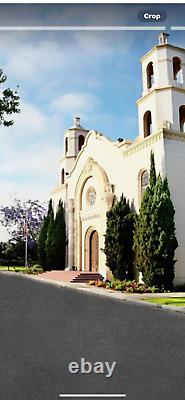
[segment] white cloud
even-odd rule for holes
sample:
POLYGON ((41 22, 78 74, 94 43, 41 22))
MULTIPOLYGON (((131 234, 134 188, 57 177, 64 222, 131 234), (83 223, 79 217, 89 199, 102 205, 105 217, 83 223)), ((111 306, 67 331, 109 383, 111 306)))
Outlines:
POLYGON ((53 113, 48 113, 48 109, 42 110, 42 105, 38 105, 30 102, 27 102, 21 99, 20 106, 21 112, 10 117, 14 120, 14 125, 8 128, 3 126, 0 127, 0 135, 1 149, 0 158, 3 154, 3 152, 10 150, 17 145, 20 151, 25 142, 29 145, 37 142, 42 140, 47 145, 48 138, 53 139, 53 133, 55 133, 55 141, 57 145, 58 143, 59 134, 60 134, 64 127, 64 119, 60 113, 57 114, 53 113))
POLYGON ((21 110, 20 114, 16 114, 7 118, 14 119, 14 125, 8 128, 1 125, 0 132, 0 136, 1 144, 2 146, 2 141, 12 146, 12 145, 15 140, 19 140, 23 137, 31 137, 35 138, 36 135, 38 138, 46 134, 51 126, 52 116, 50 119, 47 114, 46 114, 35 105, 24 101, 20 101, 20 110, 21 110))
POLYGON ((40 148, 39 144, 30 148, 29 146, 25 147, 20 150, 16 150, 10 149, 8 156, 1 162, 1 167, 4 174, 9 174, 13 176, 20 175, 24 175, 22 176, 28 175, 28 180, 30 179, 29 175, 32 175, 32 180, 40 178, 42 181, 42 174, 44 178, 56 177, 57 167, 57 160, 59 160, 61 153, 60 149, 56 145, 56 147, 46 144, 45 147, 40 148))
MULTIPOLYGON (((27 35, 25 41, 22 34, 14 39, 13 34, 5 38, 6 46, 1 45, 3 58, 5 57, 5 69, 8 76, 12 76, 19 81, 25 81, 28 79, 34 79, 34 81, 43 80, 45 74, 49 73, 49 80, 52 80, 56 77, 52 74, 67 72, 69 68, 75 70, 75 76, 79 68, 82 70, 84 65, 89 65, 90 68, 100 62, 106 55, 110 56, 112 54, 121 52, 126 54, 133 44, 133 36, 127 32, 92 32, 63 32, 53 33, 51 32, 46 34, 42 33, 34 33, 27 35)), ((48 84, 47 80, 45 83, 48 84)))
MULTIPOLYGON (((60 135, 63 126, 61 126, 62 120, 54 115, 50 117, 43 112, 31 104, 24 102, 23 101, 22 106, 21 114, 14 118, 15 124, 9 128, 1 127, 0 132, 1 151, 0 156, 0 166, 1 164, 0 176, 6 177, 11 177, 11 179, 18 182, 20 189, 25 181, 29 182, 34 194, 34 188, 38 181, 40 180, 42 187, 43 182, 48 182, 48 192, 47 196, 49 196, 49 191, 51 191, 57 180, 58 166, 58 160, 60 159, 62 152, 62 147, 60 135)), ((5 184, 1 189, 1 194, 3 190, 6 197, 7 192, 7 188, 5 184)))
POLYGON ((74 33, 74 40, 76 40, 76 45, 79 50, 79 54, 83 54, 87 57, 90 58, 91 62, 96 63, 96 57, 101 58, 105 57, 106 55, 110 55, 116 52, 117 54, 120 52, 125 55, 131 48, 133 44, 133 35, 129 32, 124 32, 100 31, 102 32, 94 31, 89 31, 85 32, 79 31, 74 33))
POLYGON ((13 76, 21 80, 33 79, 36 81, 44 77, 44 73, 57 70, 61 68, 68 63, 68 57, 66 57, 68 49, 64 45, 61 49, 59 44, 54 41, 40 40, 37 42, 28 44, 24 44, 16 47, 16 51, 10 52, 6 52, 7 58, 6 71, 8 75, 13 76))
POLYGON ((21 114, 14 116, 14 128, 13 126, 14 132, 16 129, 16 135, 19 136, 24 135, 24 136, 41 134, 42 135, 46 132, 48 124, 47 117, 37 108, 33 105, 25 102, 21 102, 20 105, 21 110, 21 114))
POLYGON ((0 206, 13 204, 15 198, 25 201, 31 198, 31 199, 35 200, 37 199, 41 201, 47 201, 50 195, 52 189, 50 185, 52 184, 49 181, 46 185, 46 183, 39 182, 32 184, 30 184, 29 179, 24 185, 20 182, 16 182, 12 179, 8 180, 9 179, 0 179, 1 192, 0 205, 0 206))
POLYGON ((60 96, 51 103, 51 108, 56 111, 60 111, 63 113, 69 113, 73 112, 73 114, 83 113, 88 112, 94 109, 99 103, 98 99, 93 95, 92 94, 88 94, 77 92, 73 92, 75 93, 67 93, 63 95, 60 96))

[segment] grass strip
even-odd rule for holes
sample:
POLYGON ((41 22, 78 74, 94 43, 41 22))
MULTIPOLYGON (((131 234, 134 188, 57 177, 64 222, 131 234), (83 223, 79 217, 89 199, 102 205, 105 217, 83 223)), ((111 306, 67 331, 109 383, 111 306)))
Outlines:
POLYGON ((154 298, 144 298, 141 300, 147 301, 151 303, 154 303, 162 305, 168 305, 181 306, 185 306, 185 297, 156 297, 154 298))

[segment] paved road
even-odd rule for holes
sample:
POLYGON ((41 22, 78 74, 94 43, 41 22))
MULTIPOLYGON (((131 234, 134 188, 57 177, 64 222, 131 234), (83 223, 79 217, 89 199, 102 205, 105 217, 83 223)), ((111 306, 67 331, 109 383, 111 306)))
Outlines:
POLYGON ((118 301, 69 289, 62 288, 20 277, 0 274, 0 400, 58 400, 60 393, 127 393, 126 400, 185 400, 185 315, 159 310, 150 307, 118 301), (107 378, 103 375, 87 374, 70 374, 67 367, 71 361, 79 362, 81 357, 94 363, 98 361, 118 362, 112 378, 107 378))

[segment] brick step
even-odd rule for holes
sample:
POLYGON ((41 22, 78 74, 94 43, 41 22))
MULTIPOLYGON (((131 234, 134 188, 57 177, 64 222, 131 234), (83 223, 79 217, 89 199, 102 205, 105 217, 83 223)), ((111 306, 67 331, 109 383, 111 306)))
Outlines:
POLYGON ((76 277, 71 280, 71 283, 84 283, 89 281, 90 280, 98 280, 103 279, 102 275, 98 273, 88 272, 87 273, 83 272, 81 273, 79 273, 76 277))

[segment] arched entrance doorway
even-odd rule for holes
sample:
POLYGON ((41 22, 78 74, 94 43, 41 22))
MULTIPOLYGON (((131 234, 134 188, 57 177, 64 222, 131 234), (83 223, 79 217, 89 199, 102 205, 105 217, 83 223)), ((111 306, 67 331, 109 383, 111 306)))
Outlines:
POLYGON ((99 270, 99 241, 98 234, 96 230, 93 230, 90 236, 89 251, 89 271, 96 272, 99 270))
POLYGON ((99 240, 98 233, 96 230, 91 227, 87 230, 85 237, 85 248, 84 246, 85 254, 85 271, 98 272, 99 270, 99 240))

